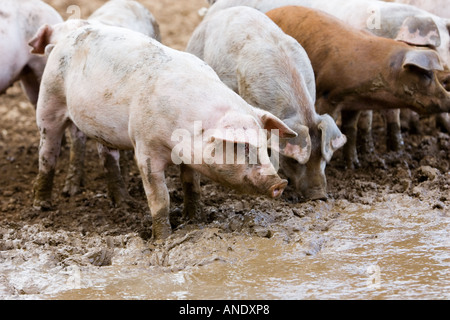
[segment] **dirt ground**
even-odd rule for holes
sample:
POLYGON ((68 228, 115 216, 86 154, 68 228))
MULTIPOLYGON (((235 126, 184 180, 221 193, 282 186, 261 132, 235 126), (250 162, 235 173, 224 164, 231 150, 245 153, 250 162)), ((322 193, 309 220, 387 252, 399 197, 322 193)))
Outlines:
MULTIPOLYGON (((69 199, 60 193, 68 167, 69 148, 65 147, 58 162, 53 199, 56 209, 48 212, 40 212, 32 209, 32 184, 38 172, 38 154, 39 136, 35 122, 35 111, 17 84, 0 97, 0 264, 10 267, 32 263, 37 267, 29 270, 58 268, 62 270, 74 264, 81 266, 106 266, 116 263, 144 264, 179 270, 189 266, 210 263, 219 256, 192 249, 195 245, 206 247, 218 239, 227 239, 228 243, 237 237, 280 238, 286 243, 295 242, 304 243, 304 255, 316 255, 324 245, 319 236, 327 231, 342 217, 345 207, 353 204, 372 205, 385 201, 388 194, 403 194, 417 199, 431 210, 437 210, 443 216, 450 216, 450 136, 432 127, 432 118, 423 118, 424 132, 420 134, 404 132, 405 150, 401 152, 386 152, 384 124, 380 115, 376 115, 374 132, 377 154, 385 160, 385 168, 366 163, 362 169, 345 170, 341 151, 337 152, 326 170, 328 179, 330 200, 300 203, 292 189, 288 188, 281 199, 272 201, 264 198, 239 195, 205 179, 202 183, 203 204, 209 220, 199 224, 186 224, 179 218, 182 207, 182 192, 177 168, 170 169, 167 178, 171 199, 173 234, 165 243, 155 243, 150 239, 149 226, 142 223, 142 216, 147 213, 145 196, 137 169, 134 164, 129 171, 129 192, 143 207, 136 209, 113 208, 106 196, 106 186, 94 142, 88 141, 85 184, 83 193, 69 199), (138 253, 117 255, 118 249, 128 248, 135 242, 140 242, 138 253)), ((161 27, 163 43, 176 49, 183 50, 196 25, 202 20, 197 11, 206 5, 206 0, 141 0, 143 4, 153 13, 161 27)), ((23 282, 15 281, 5 274, 0 274, 0 297, 15 297, 23 295, 43 293, 48 286, 29 280, 23 282)), ((67 19, 66 8, 70 5, 79 5, 85 18, 106 1, 93 0, 46 0, 67 19)))

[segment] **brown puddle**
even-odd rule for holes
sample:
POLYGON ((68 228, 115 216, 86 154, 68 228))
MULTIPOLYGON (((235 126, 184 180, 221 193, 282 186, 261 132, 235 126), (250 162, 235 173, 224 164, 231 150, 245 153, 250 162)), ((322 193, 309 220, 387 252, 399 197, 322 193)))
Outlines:
MULTIPOLYGON (((179 251, 172 249, 166 266, 154 266, 158 249, 148 249, 149 244, 136 237, 130 240, 126 248, 116 249, 111 266, 74 266, 59 270, 53 277, 51 269, 38 275, 42 282, 60 282, 58 287, 54 283, 43 290, 42 294, 32 294, 21 298, 64 299, 324 299, 450 299, 450 219, 439 210, 430 210, 419 200, 392 193, 386 202, 370 206, 338 201, 332 206, 324 206, 339 210, 340 216, 326 232, 307 231, 301 241, 287 241, 279 234, 275 234, 271 239, 237 234, 223 234, 217 229, 195 230, 183 237, 176 238, 173 243, 179 242, 179 251)), ((24 282, 29 273, 23 272, 24 282)), ((42 283, 35 286, 46 287, 42 283)), ((18 276, 18 269, 13 273, 18 276)))

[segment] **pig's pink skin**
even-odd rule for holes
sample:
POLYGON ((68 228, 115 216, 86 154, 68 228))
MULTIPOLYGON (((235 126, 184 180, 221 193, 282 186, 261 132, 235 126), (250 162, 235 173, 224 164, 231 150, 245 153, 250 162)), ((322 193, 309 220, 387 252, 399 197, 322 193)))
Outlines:
POLYGON ((46 63, 46 58, 35 56, 30 53, 31 49, 28 45, 29 41, 44 23, 53 24, 62 22, 61 16, 50 6, 39 0, 20 1, 14 0, 2 0, 0 11, 0 94, 5 92, 14 82, 20 80, 24 90, 32 104, 36 105, 38 96, 40 82, 46 63))
MULTIPOLYGON (((88 19, 91 23, 100 23, 104 25, 121 27, 141 33, 157 40, 161 42, 161 36, 159 26, 151 12, 146 9, 143 5, 136 1, 126 0, 115 0, 107 2, 95 11, 88 19)), ((123 206, 134 205, 134 201, 129 196, 124 179, 126 172, 121 173, 119 159, 127 156, 125 152, 121 152, 119 158, 114 151, 99 146, 99 155, 101 160, 105 165, 105 171, 108 183, 108 194, 114 206, 123 206)), ((72 196, 81 192, 84 179, 84 168, 85 148, 86 138, 84 134, 74 126, 70 130, 71 154, 69 168, 69 172, 66 178, 63 190, 63 194, 67 196, 72 196)), ((122 169, 127 165, 126 161, 122 160, 122 169)))
MULTIPOLYGON (((151 38, 130 30, 73 20, 53 27, 46 26, 39 34, 49 42, 45 49, 39 46, 42 42, 38 39, 32 43, 37 44, 36 51, 51 51, 44 75, 37 110, 37 121, 41 136, 41 144, 39 154, 39 174, 34 187, 35 206, 41 208, 49 206, 53 176, 63 132, 69 123, 73 123, 89 137, 95 139, 110 149, 134 149, 137 163, 141 173, 152 217, 154 238, 166 238, 171 232, 169 221, 169 195, 165 182, 165 169, 172 164, 171 152, 178 142, 170 140, 174 129, 184 129, 190 131, 193 137, 203 132, 194 132, 195 121, 201 121, 205 130, 230 128, 243 130, 278 129, 281 135, 289 139, 297 135, 280 120, 269 113, 251 106, 223 84, 212 69, 195 56, 168 48, 151 38)), ((184 177, 194 177, 185 171, 194 170, 218 182, 243 192, 279 197, 287 182, 279 177, 271 164, 261 165, 220 165, 214 164, 185 165, 184 177)), ((205 149, 212 142, 204 140, 205 149)), ((267 150, 263 148, 264 156, 268 158, 267 150)))

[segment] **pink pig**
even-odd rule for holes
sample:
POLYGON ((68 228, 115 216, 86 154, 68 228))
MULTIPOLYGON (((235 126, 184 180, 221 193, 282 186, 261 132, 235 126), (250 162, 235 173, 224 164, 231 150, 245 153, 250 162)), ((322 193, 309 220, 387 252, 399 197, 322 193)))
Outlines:
MULTIPOLYGON (((30 44, 37 54, 49 53, 47 66, 43 78, 37 109, 37 122, 41 136, 39 156, 39 174, 34 185, 34 206, 43 209, 50 206, 53 179, 62 136, 66 127, 72 123, 84 133, 110 149, 134 149, 137 163, 140 170, 153 222, 153 235, 155 239, 167 237, 172 232, 169 220, 169 193, 165 183, 165 169, 176 161, 173 150, 179 143, 171 138, 176 130, 190 133, 194 141, 199 141, 203 150, 211 150, 211 145, 231 143, 233 152, 237 146, 253 147, 256 143, 251 137, 247 139, 223 133, 234 130, 247 132, 263 129, 278 129, 280 138, 292 138, 297 134, 271 113, 252 107, 225 85, 211 68, 195 56, 168 48, 150 37, 124 28, 112 27, 80 20, 72 20, 53 26, 43 26, 30 44), (201 122, 202 130, 195 130, 195 124, 201 122)), ((198 215, 200 187, 198 173, 224 185, 245 193, 266 195, 273 198, 279 198, 288 182, 280 178, 271 162, 263 161, 253 164, 228 163, 224 164, 209 161, 205 152, 201 162, 181 162, 181 173, 185 197, 185 215, 192 217, 198 215)), ((259 159, 269 159, 267 148, 260 148, 259 159)), ((196 158, 196 146, 191 151, 196 158)))
POLYGON ((0 10, 0 94, 5 92, 14 82, 20 80, 24 90, 30 100, 33 104, 37 103, 40 81, 45 67, 46 61, 46 57, 31 55, 28 43, 29 41, 41 26, 46 23, 50 24, 54 24, 62 22, 61 16, 50 6, 39 0, 2 0, 0 10))

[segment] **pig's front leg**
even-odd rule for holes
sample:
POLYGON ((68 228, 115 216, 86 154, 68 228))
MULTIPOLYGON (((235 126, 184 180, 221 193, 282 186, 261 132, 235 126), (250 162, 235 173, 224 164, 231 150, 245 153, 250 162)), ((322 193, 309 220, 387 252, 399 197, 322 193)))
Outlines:
POLYGON ((389 110, 385 110, 384 113, 386 121, 387 129, 386 133, 387 135, 387 139, 386 143, 388 151, 400 151, 404 147, 404 143, 403 138, 401 133, 400 114, 400 109, 391 109, 389 110))
POLYGON ((67 196, 72 196, 77 194, 81 192, 81 188, 83 184, 84 176, 84 165, 86 149, 86 138, 85 134, 80 131, 73 123, 69 128, 70 138, 70 157, 69 168, 68 172, 63 190, 63 194, 67 196))
POLYGON ((200 179, 200 175, 195 171, 187 166, 188 165, 181 164, 180 168, 181 174, 181 180, 183 189, 184 197, 184 201, 183 218, 196 221, 203 221, 204 219, 200 200, 201 196, 200 179))
POLYGON ((136 159, 141 175, 152 218, 152 231, 153 239, 158 240, 167 238, 172 232, 169 219, 170 209, 170 196, 165 181, 164 166, 160 166, 156 163, 159 162, 139 150, 139 146, 136 149, 136 159))
POLYGON ((362 154, 371 154, 375 152, 372 129, 373 119, 373 111, 370 110, 366 111, 362 111, 359 118, 358 125, 358 131, 359 149, 362 154))
POLYGON ((120 151, 111 149, 99 143, 97 145, 100 158, 105 171, 105 176, 107 181, 107 185, 108 195, 111 200, 115 206, 119 206, 123 204, 132 204, 133 202, 129 194, 128 193, 126 185, 121 173, 120 162, 120 151))
POLYGON ((342 118, 342 130, 343 134, 347 136, 347 143, 343 146, 344 157, 347 167, 351 169, 360 168, 360 163, 358 158, 357 149, 357 128, 360 111, 354 111, 344 110, 341 112, 342 118))
POLYGON ((374 143, 373 138, 373 133, 372 129, 373 123, 373 111, 369 111, 362 111, 359 117, 358 124, 358 130, 357 135, 358 143, 358 147, 357 151, 361 160, 362 158, 364 162, 375 166, 385 168, 385 162, 376 152, 374 143))

